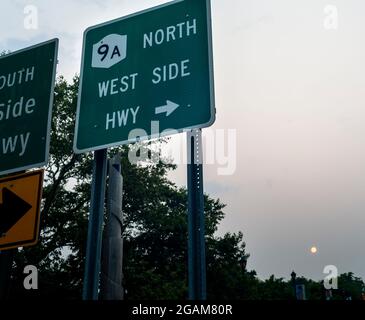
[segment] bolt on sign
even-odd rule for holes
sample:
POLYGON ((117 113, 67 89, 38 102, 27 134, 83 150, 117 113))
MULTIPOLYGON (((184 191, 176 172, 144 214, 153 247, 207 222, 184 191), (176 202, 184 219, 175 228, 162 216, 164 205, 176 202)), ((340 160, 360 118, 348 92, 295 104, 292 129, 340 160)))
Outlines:
POLYGON ((215 120, 210 4, 210 0, 179 0, 89 28, 85 31, 75 132, 74 149, 76 153, 91 151, 180 132, 184 130, 210 126, 215 120))
POLYGON ((57 60, 58 38, 0 57, 0 175, 16 172, 45 165, 48 161, 48 157, 53 96, 57 60))
POLYGON ((32 246, 36 244, 38 240, 40 215, 40 209, 43 184, 43 170, 38 170, 23 174, 0 179, 0 250, 4 250, 19 247, 32 246))

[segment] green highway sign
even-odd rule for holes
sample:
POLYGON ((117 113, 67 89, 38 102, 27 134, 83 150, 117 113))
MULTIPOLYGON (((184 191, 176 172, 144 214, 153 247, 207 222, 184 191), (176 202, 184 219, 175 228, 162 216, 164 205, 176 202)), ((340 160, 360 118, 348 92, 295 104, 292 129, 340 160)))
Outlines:
POLYGON ((171 134, 185 130, 210 126, 215 120, 210 4, 210 0, 179 0, 89 28, 84 32, 83 54, 75 132, 74 149, 76 153, 91 151, 171 134))
POLYGON ((57 60, 58 38, 0 57, 0 175, 11 173, 45 165, 48 159, 50 129, 53 99, 53 93, 57 60))

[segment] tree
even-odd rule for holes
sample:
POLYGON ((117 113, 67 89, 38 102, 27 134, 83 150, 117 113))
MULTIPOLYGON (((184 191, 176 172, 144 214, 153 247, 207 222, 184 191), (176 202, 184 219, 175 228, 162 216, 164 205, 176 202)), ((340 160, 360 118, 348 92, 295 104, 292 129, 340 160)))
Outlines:
POLYGON ((294 296, 293 287, 291 281, 286 282, 283 278, 277 278, 273 275, 271 275, 270 278, 264 281, 260 281, 259 288, 259 300, 293 300, 294 296))
POLYGON ((72 150, 74 119, 77 102, 78 78, 75 77, 72 84, 68 84, 63 77, 59 77, 55 88, 55 92, 53 113, 49 164, 46 169, 42 203, 41 220, 41 231, 38 246, 23 249, 16 255, 14 276, 15 292, 19 294, 24 294, 22 287, 23 270, 24 266, 29 264, 37 266, 39 270, 40 290, 26 293, 33 295, 62 296, 75 297, 79 296, 83 269, 83 261, 85 253, 85 238, 87 222, 91 173, 91 155, 75 155, 72 150))
POLYGON ((243 241, 243 233, 233 234, 228 233, 220 238, 212 236, 207 239, 207 269, 208 297, 212 299, 249 299, 255 296, 251 291, 254 287, 251 282, 249 286, 249 281, 254 279, 251 274, 247 273, 246 268, 246 263, 249 255, 245 253, 245 244, 243 241))
POLYGON ((341 274, 338 278, 338 289, 333 291, 333 300, 362 300, 362 295, 365 291, 365 285, 361 278, 355 277, 353 272, 341 274))

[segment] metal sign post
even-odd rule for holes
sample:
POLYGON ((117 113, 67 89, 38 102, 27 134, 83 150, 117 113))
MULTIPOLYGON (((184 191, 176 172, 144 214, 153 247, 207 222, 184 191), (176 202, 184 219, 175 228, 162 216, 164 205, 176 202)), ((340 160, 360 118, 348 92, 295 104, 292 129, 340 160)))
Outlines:
POLYGON ((187 173, 188 181, 188 235, 189 233, 188 247, 189 298, 191 300, 206 300, 206 267, 205 244, 205 227, 203 181, 203 160, 202 139, 201 128, 187 133, 188 159, 188 169, 187 173))
POLYGON ((90 211, 88 231, 86 258, 84 279, 83 296, 83 300, 98 300, 98 294, 100 270, 101 244, 102 244, 102 227, 104 215, 105 193, 105 187, 107 168, 107 149, 95 151, 94 156, 93 179, 92 183, 90 211))

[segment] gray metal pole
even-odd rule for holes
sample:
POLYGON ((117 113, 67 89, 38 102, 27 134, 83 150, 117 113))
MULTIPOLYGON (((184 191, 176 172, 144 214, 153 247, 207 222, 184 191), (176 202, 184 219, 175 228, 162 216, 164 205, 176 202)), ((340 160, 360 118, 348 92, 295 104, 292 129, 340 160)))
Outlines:
POLYGON ((97 300, 98 298, 100 267, 101 247, 102 239, 102 229, 104 214, 106 180, 107 164, 107 149, 102 149, 104 150, 95 151, 94 156, 93 177, 91 193, 91 198, 87 245, 83 293, 83 300, 97 300))
POLYGON ((202 138, 201 128, 187 133, 188 159, 188 170, 187 174, 188 180, 188 232, 189 236, 188 243, 188 264, 189 286, 189 300, 206 300, 206 265, 205 242, 205 226, 204 203, 203 176, 203 161, 202 138))
POLYGON ((123 223, 122 208, 123 178, 121 174, 121 159, 119 155, 109 161, 109 180, 107 196, 107 220, 104 230, 102 259, 101 288, 100 295, 102 300, 123 300, 124 295, 122 283, 123 277, 122 266, 123 268, 123 249, 122 226, 123 223))

